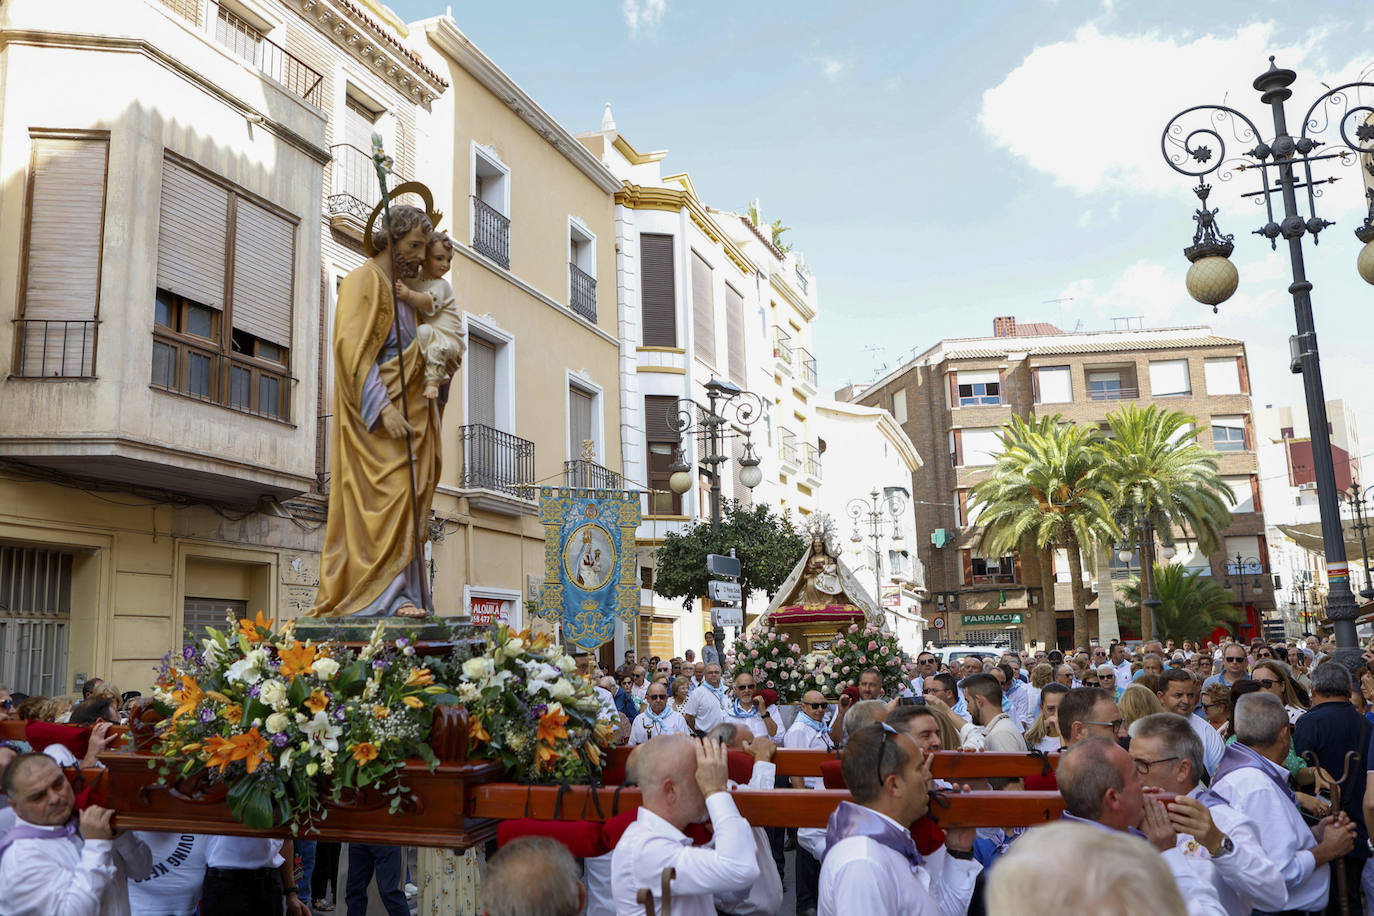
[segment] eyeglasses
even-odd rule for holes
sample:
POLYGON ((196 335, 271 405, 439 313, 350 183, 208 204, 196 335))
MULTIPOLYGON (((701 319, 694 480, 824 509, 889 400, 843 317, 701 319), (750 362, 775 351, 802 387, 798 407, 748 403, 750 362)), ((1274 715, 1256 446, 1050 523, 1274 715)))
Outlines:
POLYGON ((1086 686, 1099 686, 1099 681, 1095 678, 1091 679, 1084 679, 1083 684, 1086 686))
POLYGON ((889 735, 896 737, 897 731, 892 726, 885 722, 879 723, 882 730, 881 742, 876 764, 878 783, 881 787, 884 782, 882 770, 882 764, 889 735))
POLYGON ((752 683, 737 683, 735 686, 737 690, 752 690, 755 688, 755 684, 751 682, 752 683))
POLYGON ((1083 725, 1088 725, 1109 728, 1114 732, 1120 731, 1124 723, 1124 719, 1119 718, 1110 722, 1102 721, 1097 721, 1083 720, 1083 725))
POLYGON ((1205 711, 1209 710, 1213 708, 1224 707, 1228 704, 1224 702, 1220 702, 1208 703, 1204 701, 1200 703, 1200 707, 1205 711))
POLYGON ((825 708, 828 704, 823 701, 818 703, 803 702, 801 705, 813 709, 820 709, 825 708))
POLYGON ((1259 653, 1256 658, 1263 659, 1272 659, 1274 654, 1266 652, 1264 653, 1259 653))
POLYGON ((932 658, 925 659, 919 659, 917 664, 926 665, 932 665, 936 663, 936 659, 932 658))
POLYGON ((1178 755, 1154 760, 1147 760, 1139 758, 1134 758, 1134 763, 1136 771, 1141 775, 1147 775, 1154 765, 1176 761, 1181 759, 1178 755))
POLYGON ((1114 680, 1116 675, 1113 673, 1108 673, 1106 674, 1099 674, 1099 679, 1109 679, 1114 680))
POLYGON ((1274 679, 1264 678, 1256 678, 1255 680, 1264 690, 1272 689, 1277 684, 1282 683, 1279 681, 1274 679))
POLYGON ((1225 656, 1223 661, 1230 662, 1243 662, 1247 661, 1246 656, 1225 656))
POLYGON ((648 694, 646 699, 653 700, 666 700, 669 696, 665 693, 658 693, 656 694, 648 694))

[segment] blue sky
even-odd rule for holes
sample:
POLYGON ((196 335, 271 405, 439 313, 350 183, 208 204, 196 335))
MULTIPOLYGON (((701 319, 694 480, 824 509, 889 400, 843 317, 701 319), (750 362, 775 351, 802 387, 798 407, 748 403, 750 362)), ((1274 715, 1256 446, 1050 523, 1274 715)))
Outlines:
MULTIPOLYGON (((986 336, 996 315, 1055 322, 1066 330, 1110 328, 1113 316, 1143 316, 1146 326, 1204 324, 1248 342, 1256 405, 1302 402, 1300 378, 1287 372, 1287 338, 1293 327, 1286 254, 1249 232, 1265 222, 1263 209, 1237 196, 1258 184, 1252 173, 1213 185, 1222 230, 1236 235, 1241 288, 1216 316, 1186 296, 1182 248, 1192 240, 1192 182, 1164 165, 1158 142, 1166 120, 1181 108, 1224 99, 1264 126, 1269 117, 1249 83, 1272 55, 1301 74, 1288 115, 1293 125, 1326 83, 1351 82, 1374 63, 1374 8, 1352 2, 1083 2, 731 3, 670 0, 464 4, 452 8, 459 26, 548 111, 574 132, 597 128, 604 102, 611 100, 619 129, 638 149, 669 149, 666 169, 688 171, 708 204, 741 210, 757 196, 768 220, 782 218, 819 278, 821 305, 815 340, 823 389, 865 380, 943 337, 986 336)), ((1337 168, 1342 178, 1319 202, 1319 215, 1338 221, 1307 254, 1328 397, 1345 397, 1363 418, 1374 417, 1374 390, 1365 371, 1373 290, 1354 273, 1358 244, 1351 231, 1365 215, 1358 170, 1337 168)), ((392 7, 409 21, 444 11, 430 0, 393 0, 392 7)), ((1374 452, 1374 425, 1362 450, 1374 452)))

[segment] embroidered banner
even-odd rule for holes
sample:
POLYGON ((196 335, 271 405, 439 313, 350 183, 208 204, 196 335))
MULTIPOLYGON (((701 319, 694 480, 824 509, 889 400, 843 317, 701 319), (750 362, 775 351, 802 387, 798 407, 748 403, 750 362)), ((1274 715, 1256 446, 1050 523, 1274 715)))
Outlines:
POLYGON ((639 586, 636 575, 635 532, 641 520, 639 492, 630 491, 610 491, 543 487, 540 492, 540 519, 545 529, 545 582, 541 597, 540 615, 561 621, 565 641, 589 651, 612 639, 617 618, 632 626, 639 615, 639 586))

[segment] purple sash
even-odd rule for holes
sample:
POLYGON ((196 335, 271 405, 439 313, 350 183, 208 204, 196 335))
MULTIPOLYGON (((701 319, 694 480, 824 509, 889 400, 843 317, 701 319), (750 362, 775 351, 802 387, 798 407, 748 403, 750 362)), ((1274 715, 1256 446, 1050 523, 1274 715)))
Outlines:
POLYGON ((922 859, 909 832, 901 828, 866 808, 849 801, 842 801, 828 820, 826 852, 842 840, 854 836, 864 836, 902 855, 908 861, 913 872, 922 864, 922 859))
POLYGON ((1296 803, 1296 793, 1288 786, 1286 776, 1280 776, 1275 770, 1275 765, 1248 747, 1237 741, 1228 745, 1222 759, 1212 780, 1213 785, 1219 782, 1229 773, 1246 768, 1259 770, 1281 790, 1290 803, 1296 803))
POLYGON ((1199 785, 1190 796, 1201 802, 1209 809, 1221 805, 1231 806, 1228 799, 1209 788, 1199 785))
POLYGON ((66 839, 75 835, 77 828, 77 820, 74 816, 63 825, 56 827, 44 827, 26 824, 18 825, 7 832, 0 839, 0 859, 14 842, 24 839, 66 839))

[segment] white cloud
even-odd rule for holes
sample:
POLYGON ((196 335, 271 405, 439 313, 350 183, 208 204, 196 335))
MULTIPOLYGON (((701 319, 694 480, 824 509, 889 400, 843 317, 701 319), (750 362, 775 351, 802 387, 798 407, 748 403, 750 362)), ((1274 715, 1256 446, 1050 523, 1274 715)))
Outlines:
POLYGON ((833 82, 837 81, 848 69, 848 63, 842 60, 832 57, 819 57, 818 62, 822 74, 828 81, 833 82))
MULTIPOLYGON (((1249 83, 1267 66, 1268 55, 1275 54, 1279 66, 1297 70, 1300 76, 1288 107, 1289 125, 1298 124, 1307 104, 1324 91, 1318 80, 1334 85, 1356 77, 1357 65, 1329 66, 1321 57, 1322 33, 1313 32, 1286 44, 1271 22, 1242 26, 1233 33, 1180 35, 1108 33, 1093 24, 1083 25, 1067 40, 1036 48, 996 86, 984 92, 978 121, 993 142, 1063 186, 1081 194, 1107 191, 1177 195, 1191 181, 1166 166, 1160 151, 1161 135, 1169 118, 1181 110, 1199 104, 1226 103, 1250 116, 1263 129, 1270 116, 1249 83)), ((1232 190, 1254 190, 1258 180, 1242 180, 1217 189, 1212 202, 1232 203, 1232 190)), ((1254 145, 1236 142, 1227 124, 1220 128, 1229 158, 1254 145)), ((1337 201, 1334 192, 1326 197, 1329 206, 1359 205, 1360 201, 1337 201)))
POLYGON ((632 35, 637 35, 642 30, 651 31, 659 24, 666 12, 667 6, 667 0, 622 0, 621 8, 623 17, 632 35))
POLYGON ((1096 219, 1092 209, 1087 209, 1082 212, 1079 217, 1077 223, 1079 227, 1085 229, 1091 227, 1096 219))

